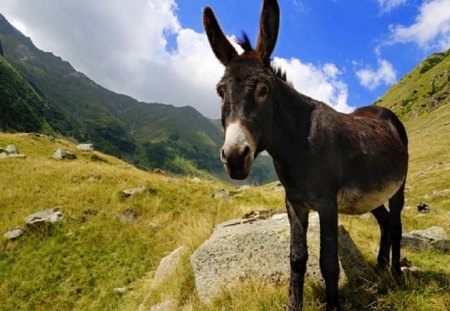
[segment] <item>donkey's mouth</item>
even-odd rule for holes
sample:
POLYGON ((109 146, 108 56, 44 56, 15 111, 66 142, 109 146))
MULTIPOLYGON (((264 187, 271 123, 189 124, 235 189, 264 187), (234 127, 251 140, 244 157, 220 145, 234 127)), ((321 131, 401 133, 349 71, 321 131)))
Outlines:
POLYGON ((238 180, 242 180, 247 178, 250 172, 253 161, 253 157, 251 156, 247 156, 242 162, 238 163, 223 163, 226 171, 229 176, 233 179, 238 180))

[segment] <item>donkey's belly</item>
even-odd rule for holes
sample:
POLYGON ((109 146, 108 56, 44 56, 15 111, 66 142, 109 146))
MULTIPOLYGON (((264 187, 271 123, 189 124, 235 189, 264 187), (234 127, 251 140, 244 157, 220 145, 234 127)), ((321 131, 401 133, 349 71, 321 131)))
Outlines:
POLYGON ((385 203, 395 194, 402 184, 403 180, 398 182, 390 182, 372 191, 365 191, 355 188, 343 188, 338 192, 337 199, 339 213, 348 214, 361 214, 366 213, 385 203))

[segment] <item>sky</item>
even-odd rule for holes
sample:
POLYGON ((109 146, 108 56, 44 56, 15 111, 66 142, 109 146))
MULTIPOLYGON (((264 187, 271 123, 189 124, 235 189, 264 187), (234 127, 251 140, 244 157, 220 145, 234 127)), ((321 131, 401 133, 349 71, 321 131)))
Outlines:
MULTIPOLYGON (((220 102, 214 87, 224 73, 224 68, 215 58, 209 46, 202 24, 202 11, 207 4, 212 7, 226 35, 233 41, 245 31, 253 42, 257 40, 262 0, 31 0, 0 0, 0 11, 13 25, 31 39, 38 48, 58 55, 99 84, 113 91, 131 96, 143 102, 157 102, 179 106, 191 105, 207 117, 219 118, 220 102)), ((343 112, 349 112, 358 107, 371 104, 384 94, 386 90, 430 54, 450 49, 450 0, 279 0, 281 12, 280 30, 276 47, 272 57, 275 64, 286 71, 288 79, 298 91, 326 103, 343 112)))

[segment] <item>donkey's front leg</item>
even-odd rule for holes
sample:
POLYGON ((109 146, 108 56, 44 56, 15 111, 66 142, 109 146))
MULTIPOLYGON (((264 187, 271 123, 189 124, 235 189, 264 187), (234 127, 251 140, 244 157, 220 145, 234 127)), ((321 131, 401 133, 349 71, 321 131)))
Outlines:
POLYGON ((340 309, 338 289, 339 269, 338 248, 338 222, 337 203, 333 200, 322 199, 317 203, 316 208, 319 214, 320 220, 320 266, 323 278, 325 279, 327 307, 327 311, 339 311, 340 309))
POLYGON ((287 310, 299 311, 302 310, 303 299, 304 276, 306 269, 306 264, 308 256, 306 236, 308 224, 308 209, 293 201, 286 200, 286 206, 290 223, 291 234, 290 247, 290 261, 291 273, 289 291, 289 298, 287 310))

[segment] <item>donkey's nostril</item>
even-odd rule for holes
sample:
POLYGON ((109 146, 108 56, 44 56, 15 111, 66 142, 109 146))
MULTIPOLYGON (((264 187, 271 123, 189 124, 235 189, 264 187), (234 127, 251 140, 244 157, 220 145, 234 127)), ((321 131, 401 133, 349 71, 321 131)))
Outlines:
POLYGON ((221 152, 221 157, 223 161, 226 161, 226 158, 224 149, 222 149, 221 152))
POLYGON ((244 158, 248 156, 250 153, 250 147, 248 146, 246 146, 243 152, 243 156, 244 158))

